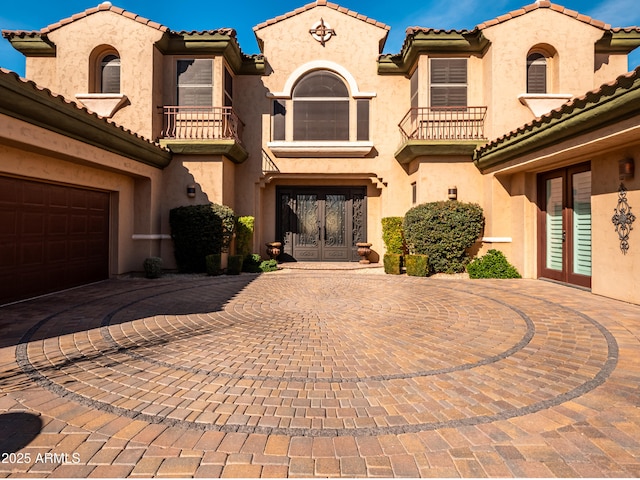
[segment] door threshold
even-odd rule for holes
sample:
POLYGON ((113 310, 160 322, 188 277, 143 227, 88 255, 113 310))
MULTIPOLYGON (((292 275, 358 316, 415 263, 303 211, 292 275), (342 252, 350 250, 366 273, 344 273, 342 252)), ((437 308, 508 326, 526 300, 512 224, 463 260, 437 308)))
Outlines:
POLYGON ((543 281, 574 288, 585 291, 590 292, 592 291, 591 287, 585 287, 583 286, 557 280, 543 277, 539 277, 538 280, 542 280, 543 281))

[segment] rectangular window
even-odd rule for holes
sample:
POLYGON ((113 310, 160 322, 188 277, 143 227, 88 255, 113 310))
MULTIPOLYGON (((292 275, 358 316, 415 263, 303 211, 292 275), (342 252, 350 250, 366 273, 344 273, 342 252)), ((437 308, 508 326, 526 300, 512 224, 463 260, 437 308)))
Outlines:
POLYGON ((357 141, 369 141, 369 99, 357 99, 357 141))
POLYGON ((591 234, 592 230, 591 213, 591 171, 577 173, 572 175, 573 212, 573 272, 580 275, 591 276, 591 234))
POLYGON ((190 59, 190 60, 177 60, 177 104, 180 106, 213 106, 213 59, 190 59))
POLYGON ((225 66, 224 85, 224 107, 233 107, 233 76, 225 66))
POLYGON ((286 100, 274 100, 273 104, 272 127, 272 139, 275 141, 285 141, 286 110, 286 100))
POLYGON ((349 100, 327 100, 317 101, 316 100, 294 100, 294 115, 295 121, 294 126, 293 137, 295 141, 330 140, 349 141, 349 100))
POLYGON ((414 73, 411 77, 410 84, 411 104, 411 108, 419 108, 419 82, 418 69, 416 69, 414 73))
POLYGON ((412 203, 414 206, 417 202, 417 184, 418 183, 414 182, 411 184, 412 194, 412 203))
POLYGON ((444 107, 467 106, 467 58, 451 58, 449 59, 431 59, 430 66, 430 107, 444 107))

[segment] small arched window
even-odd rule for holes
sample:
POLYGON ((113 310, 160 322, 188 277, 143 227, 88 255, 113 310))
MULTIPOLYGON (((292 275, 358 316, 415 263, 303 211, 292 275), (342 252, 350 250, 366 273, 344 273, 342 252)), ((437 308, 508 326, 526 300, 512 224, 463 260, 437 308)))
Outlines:
POLYGON ((542 53, 530 53, 527 58, 527 93, 532 94, 547 94, 547 59, 542 53))
POLYGON ((121 64, 120 59, 116 54, 110 53, 102 57, 99 67, 99 93, 120 93, 120 76, 121 64))
POLYGON ((343 80, 337 75, 329 71, 319 70, 310 73, 301 79, 293 90, 293 110, 294 117, 293 140, 297 141, 320 140, 349 140, 349 92, 343 80))

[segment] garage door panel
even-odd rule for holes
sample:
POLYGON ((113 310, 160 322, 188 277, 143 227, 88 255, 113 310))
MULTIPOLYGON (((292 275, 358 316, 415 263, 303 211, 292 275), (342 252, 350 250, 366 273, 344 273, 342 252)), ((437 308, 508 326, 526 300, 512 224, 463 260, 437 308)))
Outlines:
POLYGON ((0 176, 0 283, 8 287, 0 289, 0 304, 108 278, 109 252, 109 212, 110 198, 108 193, 0 176))
POLYGON ((58 214, 51 214, 48 218, 48 233, 51 235, 68 235, 68 218, 66 215, 58 214))
POLYGON ((45 192, 46 185, 39 185, 35 183, 25 185, 22 191, 22 200, 21 204, 25 206, 45 206, 47 196, 45 192))

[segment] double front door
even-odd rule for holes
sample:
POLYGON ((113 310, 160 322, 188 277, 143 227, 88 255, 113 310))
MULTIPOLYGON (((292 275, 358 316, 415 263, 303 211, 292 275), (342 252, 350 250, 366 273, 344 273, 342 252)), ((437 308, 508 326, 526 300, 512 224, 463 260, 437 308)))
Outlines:
POLYGON ((539 175, 538 180, 540 204, 539 231, 539 276, 587 287, 591 286, 591 173, 589 163, 558 170, 539 175))
POLYGON ((283 246, 284 258, 301 261, 352 261, 358 259, 356 243, 366 241, 366 191, 364 187, 278 187, 277 192, 278 204, 277 227, 283 246))

